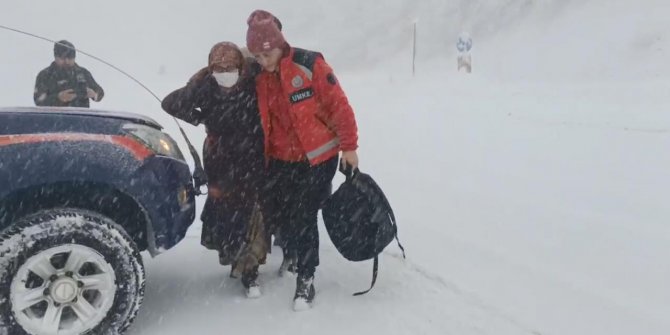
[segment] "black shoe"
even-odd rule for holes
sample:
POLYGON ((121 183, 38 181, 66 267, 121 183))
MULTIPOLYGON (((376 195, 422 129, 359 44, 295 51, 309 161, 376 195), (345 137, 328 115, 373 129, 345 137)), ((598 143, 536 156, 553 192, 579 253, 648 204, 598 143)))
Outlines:
POLYGON ((287 272, 296 273, 297 269, 297 256, 293 253, 284 251, 283 254, 284 257, 282 263, 279 268, 278 273, 279 277, 283 277, 287 272))
POLYGON ((294 305, 293 307, 294 311, 302 311, 310 309, 313 301, 315 297, 315 289, 313 283, 314 276, 297 275, 296 290, 294 298, 294 305))
POLYGON ((257 267, 252 270, 243 274, 241 280, 243 285, 245 289, 245 292, 248 298, 253 299, 261 297, 260 285, 258 279, 258 269, 257 267))

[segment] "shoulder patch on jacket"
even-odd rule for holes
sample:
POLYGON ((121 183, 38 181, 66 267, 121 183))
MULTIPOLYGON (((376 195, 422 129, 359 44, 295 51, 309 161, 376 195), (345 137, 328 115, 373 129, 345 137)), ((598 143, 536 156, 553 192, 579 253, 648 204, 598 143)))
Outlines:
POLYGON ((318 52, 303 49, 299 48, 294 48, 293 62, 303 66, 310 70, 313 70, 315 62, 316 62, 317 58, 323 58, 322 54, 318 52))
POLYGON ((334 74, 331 72, 332 73, 328 73, 326 77, 327 81, 332 85, 337 85, 337 80, 334 74))

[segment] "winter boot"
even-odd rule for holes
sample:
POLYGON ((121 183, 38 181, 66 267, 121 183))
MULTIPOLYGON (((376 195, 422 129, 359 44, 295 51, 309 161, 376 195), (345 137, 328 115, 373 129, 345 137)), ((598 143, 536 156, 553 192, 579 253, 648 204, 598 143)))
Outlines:
POLYGON ((258 279, 258 265, 248 271, 243 273, 241 280, 244 287, 247 298, 251 299, 255 299, 261 297, 260 285, 258 279))
POLYGON ((315 297, 315 289, 313 283, 314 276, 297 275, 296 288, 294 299, 294 303, 293 307, 294 311, 302 311, 310 309, 313 301, 315 297))
POLYGON ((279 277, 283 277, 287 272, 296 273, 297 267, 297 256, 296 254, 287 250, 287 248, 283 248, 283 260, 279 268, 278 273, 279 277))

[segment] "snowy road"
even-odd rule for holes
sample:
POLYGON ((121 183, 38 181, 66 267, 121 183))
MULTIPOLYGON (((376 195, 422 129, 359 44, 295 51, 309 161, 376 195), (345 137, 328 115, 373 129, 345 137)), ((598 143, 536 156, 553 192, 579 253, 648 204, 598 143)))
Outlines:
POLYGON ((321 264, 316 274, 317 299, 313 310, 301 313, 292 312, 290 305, 295 283, 293 276, 281 278, 275 272, 281 260, 279 249, 275 249, 268 265, 261 268, 261 279, 264 295, 258 300, 245 299, 240 281, 228 277, 228 269, 218 265, 216 254, 201 247, 197 237, 190 236, 176 248, 155 259, 146 259, 148 282, 143 307, 129 335, 180 335, 185 334, 212 335, 227 334, 227 329, 242 330, 247 334, 389 334, 533 334, 529 330, 472 295, 464 292, 448 280, 415 265, 410 258, 403 261, 393 243, 380 260, 380 275, 376 287, 366 296, 354 297, 350 293, 367 288, 371 275, 371 262, 349 263, 340 256, 323 234, 321 264))

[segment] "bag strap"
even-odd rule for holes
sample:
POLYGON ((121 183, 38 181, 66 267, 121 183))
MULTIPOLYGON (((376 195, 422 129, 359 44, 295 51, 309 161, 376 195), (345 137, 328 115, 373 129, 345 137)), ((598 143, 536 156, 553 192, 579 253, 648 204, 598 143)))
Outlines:
POLYGON ((358 296, 363 295, 369 292, 374 286, 375 285, 378 273, 378 256, 375 256, 374 258, 373 269, 373 275, 371 285, 369 289, 365 291, 354 293, 353 296, 358 296))
MULTIPOLYGON (((395 233, 394 231, 395 239, 402 253, 403 259, 406 259, 405 250, 401 243, 400 242, 398 237, 396 221, 394 215, 392 211, 391 210, 389 214, 395 229, 395 233)), ((384 199, 386 202, 388 205, 388 201, 385 199, 384 199)))
MULTIPOLYGON (((378 270, 379 264, 378 259, 378 255, 374 257, 373 268, 373 273, 372 280, 370 288, 364 291, 355 293, 354 292, 353 296, 358 296, 363 295, 371 291, 375 284, 377 279, 378 274, 378 270)), ((401 249, 404 260, 406 258, 405 253, 404 247, 401 244, 398 238, 397 234, 397 230, 396 229, 395 238, 396 240, 399 248, 401 249)))
POLYGON ((382 193, 381 195, 381 199, 382 199, 389 210, 388 214, 395 229, 394 234, 395 239, 402 253, 403 259, 406 259, 405 250, 401 243, 400 242, 398 236, 398 230, 395 217, 387 198, 382 193))
POLYGON ((342 160, 340 160, 339 165, 339 171, 346 177, 346 181, 349 181, 355 177, 360 171, 358 168, 354 168, 350 165, 344 165, 342 160))
MULTIPOLYGON (((370 288, 364 291, 355 293, 354 292, 353 296, 358 296, 363 295, 371 291, 375 284, 377 279, 378 273, 378 255, 374 257, 373 268, 373 273, 372 280, 370 288)), ((397 236, 397 232, 396 231, 395 238, 396 240, 398 245, 402 252, 403 256, 403 258, 407 258, 405 256, 405 252, 404 248, 399 241, 397 236)))

